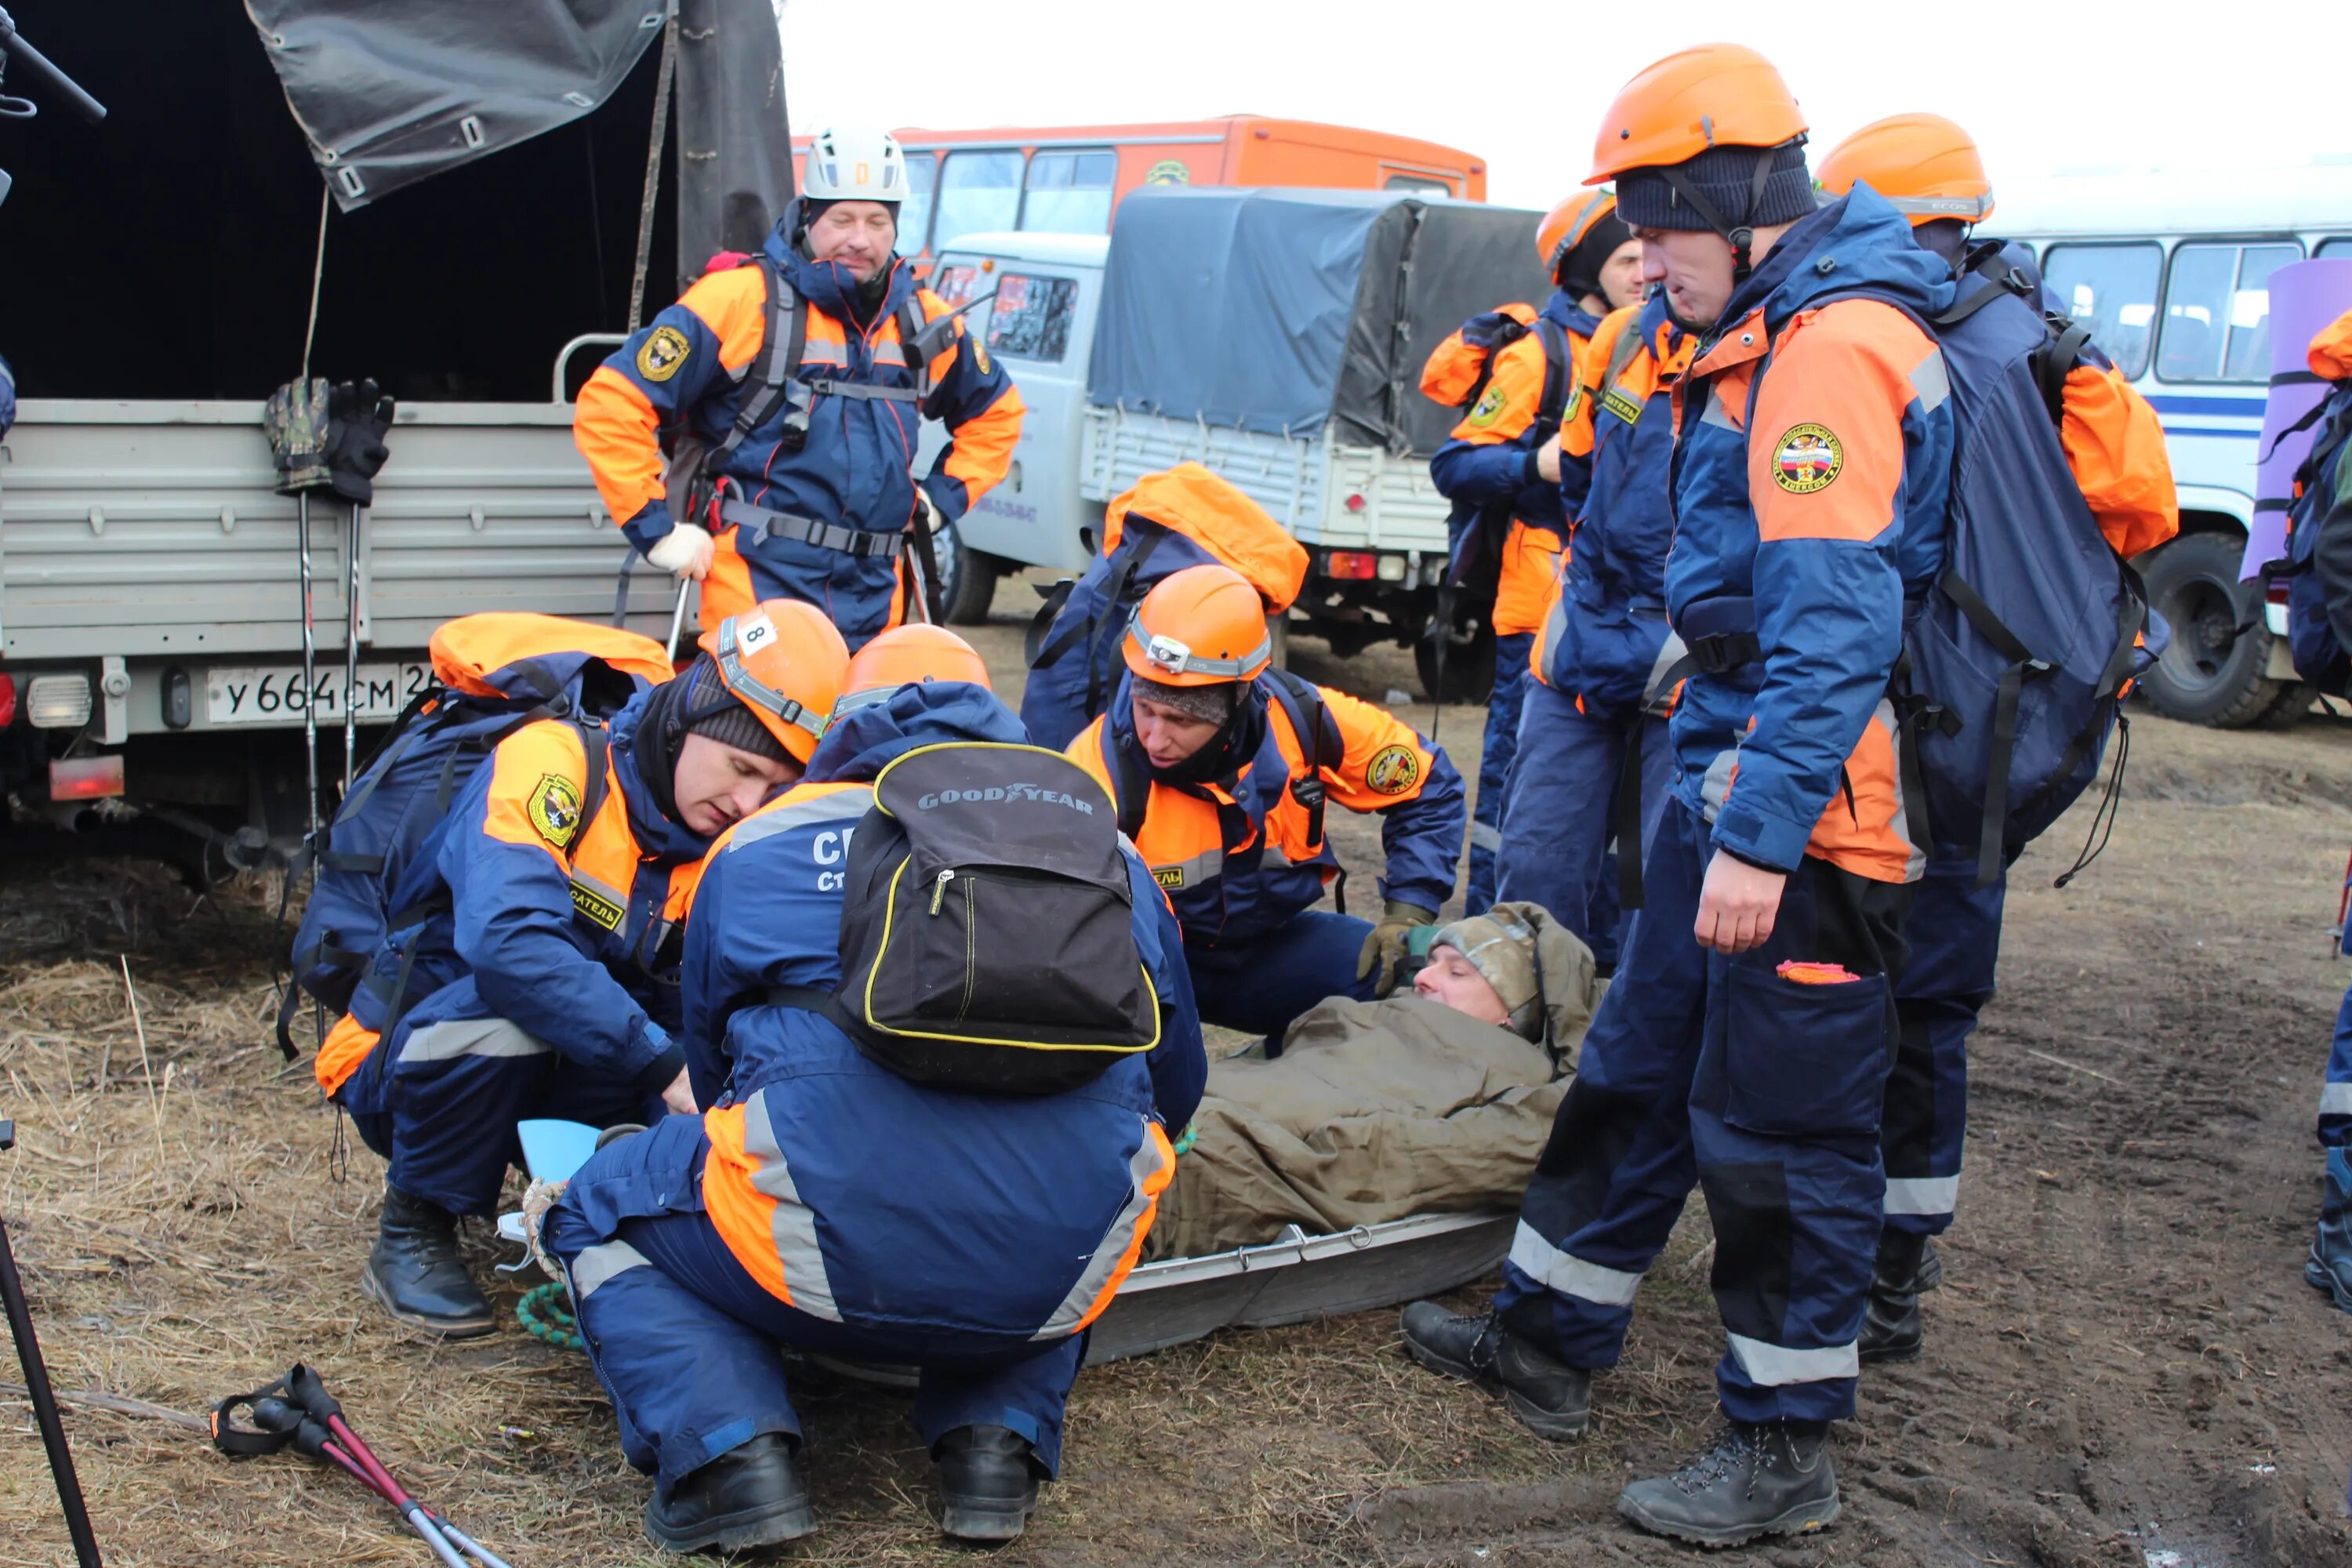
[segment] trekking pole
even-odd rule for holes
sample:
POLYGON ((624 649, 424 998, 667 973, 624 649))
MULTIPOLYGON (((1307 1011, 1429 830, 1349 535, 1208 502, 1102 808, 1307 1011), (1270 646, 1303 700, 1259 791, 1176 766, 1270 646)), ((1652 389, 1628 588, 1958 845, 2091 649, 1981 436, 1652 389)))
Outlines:
MULTIPOLYGON (((454 1568, 466 1568, 447 1538, 441 1533, 439 1520, 403 1488, 345 1421, 339 1403, 326 1391, 316 1372, 299 1363, 289 1373, 286 1381, 289 1392, 314 1421, 322 1425, 356 1465, 364 1471, 370 1482, 454 1568)), ((489 1568, 507 1568, 503 1563, 477 1551, 489 1568)))
POLYGON ((320 827, 315 703, 315 632, 313 613, 310 518, 308 490, 297 492, 299 572, 301 621, 304 731, 307 771, 309 841, 315 845, 320 827))
MULTIPOLYGON (((53 1391, 8 1240, 5 1221, 0 1219, 0 1300, 11 1332, 79 1568, 100 1568, 101 1560, 69 1451, 53 1391)), ((0 1152, 14 1147, 14 1121, 0 1118, 0 1152)))
POLYGON ((669 628, 667 647, 667 658, 674 667, 679 637, 685 621, 688 602, 697 585, 692 578, 680 578, 669 628))
POLYGON ((362 544, 362 506, 354 500, 352 504, 346 547, 345 605, 346 609, 346 684, 342 696, 344 719, 342 795, 348 797, 353 783, 356 742, 359 661, 358 644, 359 624, 360 552, 362 544))

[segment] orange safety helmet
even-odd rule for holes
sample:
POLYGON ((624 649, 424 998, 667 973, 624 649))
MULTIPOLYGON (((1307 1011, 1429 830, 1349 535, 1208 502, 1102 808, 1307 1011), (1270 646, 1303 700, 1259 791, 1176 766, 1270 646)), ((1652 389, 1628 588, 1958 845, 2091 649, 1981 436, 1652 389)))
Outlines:
POLYGON ((1549 277, 1556 282, 1563 258, 1602 220, 1616 210, 1614 192, 1605 187, 1598 192, 1574 195, 1556 205, 1540 223, 1536 244, 1549 277))
POLYGON ((700 638, 699 647, 711 657, 725 689, 751 711, 793 758, 805 765, 814 752, 847 674, 850 655, 838 630, 820 610, 801 601, 772 599, 727 619, 700 638))
POLYGON ((830 713, 834 721, 853 710, 884 701, 904 686, 937 681, 971 683, 992 690, 983 658, 967 641, 946 628, 924 623, 908 623, 883 632, 850 658, 840 695, 830 713))
POLYGON ((1247 580, 1230 567, 1212 563, 1188 567, 1171 574, 1150 591, 1133 613, 1122 647, 1126 663, 1137 676, 1167 686, 1202 686, 1254 679, 1272 663, 1272 639, 1266 624, 1265 602, 1247 580))
POLYGON ((1596 141, 1593 167, 1583 184, 1596 185, 1633 169, 1675 166, 1717 146, 1779 147, 1804 136, 1809 127, 1779 70, 1756 51, 1738 45, 1713 44, 1680 51, 1646 68, 1622 88, 1604 115, 1596 141))
POLYGON ((1859 179, 1889 201, 1916 226, 1946 218, 1973 225, 1990 217, 1994 208, 1990 184, 1976 144, 1959 124, 1932 113, 1907 113, 1879 120, 1846 137, 1820 164, 1816 177, 1821 189, 1833 196, 1846 195, 1859 179))

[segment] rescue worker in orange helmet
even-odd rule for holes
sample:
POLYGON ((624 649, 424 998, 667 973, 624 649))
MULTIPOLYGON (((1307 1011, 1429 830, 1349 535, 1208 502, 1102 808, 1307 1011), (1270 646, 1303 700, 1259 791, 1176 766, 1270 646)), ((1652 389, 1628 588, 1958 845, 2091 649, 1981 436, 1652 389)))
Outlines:
POLYGON ((989 1095, 951 1091, 904 1079, 862 1052, 832 1017, 779 1003, 776 987, 832 987, 840 978, 845 864, 885 766, 919 750, 961 742, 1019 747, 1026 738, 967 644, 942 630, 911 626, 882 634, 853 659, 843 700, 802 782, 719 838, 695 892, 684 957, 684 1052, 704 1117, 676 1117, 602 1150, 571 1180, 544 1237, 570 1280, 589 1353, 618 1414, 625 1457, 656 1481, 643 1519, 650 1539, 670 1551, 735 1550, 788 1541, 817 1528, 797 1461, 802 1432, 780 1352, 784 1346, 919 1368, 913 1417, 932 1459, 948 1534, 993 1542, 1016 1537, 1060 1458, 1064 1410, 1093 1318, 1108 1304, 1141 1249, 1174 1160, 1169 1140, 1192 1120, 1207 1072, 1174 921, 1131 849, 1124 852, 1135 936, 1161 1006, 1160 1043, 1066 1093, 989 1095))
MULTIPOLYGON (((1639 247, 1617 215, 1612 192, 1577 193, 1556 205, 1538 226, 1536 248, 1556 288, 1538 313, 1523 304, 1508 304, 1467 321, 1433 353, 1423 374, 1425 394, 1464 405, 1464 416, 1431 460, 1432 479, 1454 506, 1449 521, 1454 572, 1473 581, 1494 570, 1495 668, 1470 835, 1466 907, 1481 910, 1495 902, 1497 834, 1517 740, 1523 677, 1568 530, 1590 482, 1590 456, 1567 454, 1560 440, 1564 421, 1573 416, 1582 354, 1602 316, 1641 299, 1639 247)), ((1558 913, 1580 922, 1581 910, 1558 913)))
MULTIPOLYGON (((1979 887, 1976 850, 1931 851, 1905 925, 1911 954, 1895 988, 1899 1045, 1887 1085, 1880 1130, 1885 1182, 1885 1219, 1858 1353, 1863 1363, 1911 1359, 1924 1345, 1918 1293, 1940 1282, 1943 1265, 1930 1240, 1952 1223, 1961 1172, 1967 1109, 1967 1041, 1994 989, 2006 876, 1979 887)), ((2178 531, 2177 495, 2159 418, 2095 343, 2086 343, 2063 384, 2060 421, 2068 466, 2111 547, 2126 558, 2162 543, 2178 531)), ((1909 218, 1915 241, 1959 269, 1968 263, 1973 228, 1994 212, 1992 188, 1978 148, 1962 127, 1938 115, 1909 112, 1874 121, 1842 142, 1821 162, 1817 181, 1825 196, 1843 196, 1863 183, 1909 218)), ((2006 268, 2030 285, 2035 310, 2050 313, 2032 252, 2012 244, 1978 256, 1979 265, 2006 268)))
POLYGON ((1727 1333, 1716 1380, 1727 1431, 1675 1474, 1627 1486, 1618 1510, 1641 1528, 1717 1547, 1820 1527, 1840 1511, 1826 1428, 1853 1412, 1857 1350, 1882 1209, 1877 1123, 1893 1041, 1890 973, 1900 966, 1902 915, 1920 855, 1904 836, 1888 692, 1909 596, 1932 587, 1942 565, 1956 427, 1937 343, 1921 328, 1955 298, 1948 267, 1912 244, 1905 217, 1867 190, 1818 210, 1803 150, 1807 124, 1780 73, 1752 49, 1717 44, 1677 53, 1636 75, 1605 113, 1590 180, 1614 180, 1620 212, 1643 244, 1645 272, 1699 348, 1675 389, 1675 536, 1664 583, 1669 617, 1695 660, 1671 720, 1675 793, 1643 849, 1643 901, 1528 1193, 1501 1291, 1486 1313, 1465 1318, 1417 1302, 1403 1314, 1408 1350, 1425 1364, 1505 1393, 1512 1414, 1548 1436, 1580 1435, 1590 1418, 1592 1372, 1619 1360, 1639 1281, 1665 1243, 1694 1180, 1705 1193, 1718 1244, 1711 1283, 1727 1333))
POLYGON ((1166 577, 1137 605, 1122 645, 1127 672, 1108 710, 1072 742, 1066 754, 1111 791, 1123 827, 1143 856, 1181 923, 1192 988, 1203 1021, 1265 1037, 1272 1054, 1293 1018, 1332 994, 1369 999, 1391 993, 1411 930, 1432 923, 1453 889, 1464 827, 1464 784, 1443 749, 1370 704, 1274 669, 1263 600, 1244 577, 1226 565, 1204 563, 1166 577), (1379 922, 1313 909, 1341 872, 1323 822, 1327 805, 1381 815, 1387 861, 1379 922))
POLYGON ((372 960, 349 1016, 320 1049, 344 1062, 330 1091, 350 1110, 364 1142, 390 1162, 379 1236, 362 1279, 366 1292, 401 1323, 452 1338, 487 1333, 494 1327, 489 1304, 466 1271, 453 1231, 457 1215, 492 1215, 509 1163, 520 1163, 516 1121, 543 1116, 610 1126, 695 1108, 678 1045, 677 931, 701 859, 712 839, 802 774, 837 693, 849 657, 836 630, 810 605, 779 600, 721 623, 684 673, 634 698, 605 728, 550 718, 529 723, 499 742, 389 898, 395 925, 372 960), (421 997, 403 1011, 386 998, 421 997))
POLYGON ((909 189, 905 156, 888 135, 841 128, 820 132, 808 153, 803 187, 752 263, 707 274, 612 354, 580 392, 573 431, 606 507, 656 567, 701 581, 704 627, 766 598, 791 597, 824 609, 854 648, 907 616, 910 531, 948 528, 1006 473, 1024 418, 1022 397, 982 343, 895 251, 897 217, 909 189), (923 419, 942 421, 954 437, 919 482, 911 474, 923 419), (663 431, 677 429, 666 477, 663 431))

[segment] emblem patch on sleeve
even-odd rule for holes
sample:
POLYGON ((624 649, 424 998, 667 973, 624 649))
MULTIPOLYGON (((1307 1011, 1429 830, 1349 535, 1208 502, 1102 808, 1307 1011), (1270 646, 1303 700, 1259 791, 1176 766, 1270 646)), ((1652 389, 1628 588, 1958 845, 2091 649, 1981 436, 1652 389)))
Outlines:
POLYGON ((684 334, 674 327, 664 325, 656 328, 641 346, 635 357, 635 367, 645 379, 656 383, 665 382, 674 376, 686 362, 690 353, 690 343, 684 334))
POLYGON ((1843 449, 1838 438, 1825 426, 1812 422, 1793 426, 1777 442, 1773 460, 1774 483, 1789 493, 1803 495, 1818 492, 1832 484, 1843 470, 1843 449))
POLYGON ((1466 417, 1465 423, 1472 427, 1483 428, 1492 426, 1500 416, 1505 407, 1505 395, 1501 387, 1490 384, 1466 417))
POLYGON ((583 805, 579 792, 567 779, 556 774, 543 774, 533 791, 527 805, 528 818, 542 837, 559 849, 567 848, 580 828, 583 805))
POLYGON ((1411 790, 1420 780, 1421 763, 1415 750, 1402 744, 1392 744, 1378 752, 1367 765, 1365 773, 1366 784, 1375 793, 1387 795, 1401 795, 1411 790))
POLYGON ((978 332, 967 334, 966 340, 972 349, 975 368, 983 375, 992 374, 992 365, 984 342, 978 332))

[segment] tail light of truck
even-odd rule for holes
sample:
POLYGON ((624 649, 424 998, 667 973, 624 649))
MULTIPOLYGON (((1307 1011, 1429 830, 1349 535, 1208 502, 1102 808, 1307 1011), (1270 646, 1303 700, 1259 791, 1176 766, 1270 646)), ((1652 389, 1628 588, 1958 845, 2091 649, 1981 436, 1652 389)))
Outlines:
POLYGON ((14 677, 0 672, 0 730, 4 730, 14 724, 17 710, 17 696, 14 677))
POLYGON ((1370 581, 1376 578, 1380 560, 1375 552, 1329 552, 1325 558, 1325 572, 1333 579, 1347 581, 1370 581))
POLYGON ((53 802, 76 801, 121 796, 125 793, 123 757, 118 753, 53 761, 50 764, 50 797, 53 802))
POLYGON ((90 679, 85 675, 51 674, 34 677, 27 684, 26 704, 31 724, 42 729, 80 729, 89 723, 93 710, 93 694, 90 679))
POLYGON ((1344 510, 1352 515, 1360 515, 1365 510, 1368 504, 1366 498, 1361 493, 1351 493, 1345 497, 1342 503, 1344 510))

